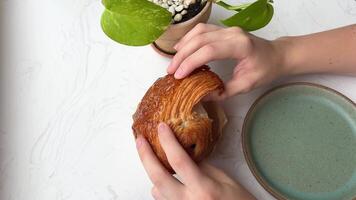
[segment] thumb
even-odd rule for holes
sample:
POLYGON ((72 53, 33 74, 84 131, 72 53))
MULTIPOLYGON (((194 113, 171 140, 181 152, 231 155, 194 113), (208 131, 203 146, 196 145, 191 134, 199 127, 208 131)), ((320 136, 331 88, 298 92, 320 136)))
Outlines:
POLYGON ((238 94, 246 93, 253 89, 256 81, 255 77, 251 76, 243 75, 245 76, 237 76, 225 83, 225 89, 223 93, 220 93, 215 91, 209 94, 203 98, 203 101, 221 101, 238 94))
POLYGON ((233 78, 226 83, 225 84, 225 91, 218 97, 221 99, 225 99, 234 95, 246 93, 252 90, 255 86, 259 76, 258 73, 237 73, 239 72, 235 73, 233 78))

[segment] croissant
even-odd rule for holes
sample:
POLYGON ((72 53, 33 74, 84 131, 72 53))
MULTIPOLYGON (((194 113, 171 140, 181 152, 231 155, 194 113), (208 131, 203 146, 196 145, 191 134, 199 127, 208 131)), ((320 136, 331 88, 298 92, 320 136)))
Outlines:
POLYGON ((199 162, 211 152, 220 136, 218 132, 213 130, 212 126, 213 122, 203 107, 200 103, 201 99, 209 93, 215 91, 222 92, 224 88, 222 80, 205 65, 192 73, 186 78, 179 80, 175 79, 172 75, 167 75, 157 80, 149 89, 146 93, 138 106, 137 110, 133 116, 133 124, 132 128, 135 137, 141 135, 145 137, 150 144, 153 150, 163 165, 172 173, 174 173, 159 142, 157 127, 160 122, 164 122, 168 124, 173 131, 177 139, 186 151, 194 161, 199 162))

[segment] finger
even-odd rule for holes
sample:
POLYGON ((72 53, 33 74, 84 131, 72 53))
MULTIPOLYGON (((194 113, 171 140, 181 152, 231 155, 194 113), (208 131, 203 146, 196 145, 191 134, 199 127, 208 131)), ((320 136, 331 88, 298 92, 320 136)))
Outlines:
POLYGON ((212 42, 215 42, 223 40, 224 38, 223 30, 215 30, 217 31, 208 32, 196 35, 186 43, 183 45, 181 47, 174 57, 172 61, 167 70, 168 74, 173 74, 177 69, 182 62, 189 56, 202 47, 212 42))
POLYGON ((217 98, 224 99, 239 94, 247 93, 253 89, 255 84, 258 79, 258 74, 256 73, 246 73, 242 75, 236 75, 229 81, 225 84, 225 88, 224 92, 217 98))
POLYGON ((199 34, 218 30, 223 28, 215 25, 202 23, 199 23, 182 38, 178 43, 174 46, 176 50, 178 50, 182 47, 180 46, 184 46, 185 43, 195 36, 199 34))
POLYGON ((218 42, 214 42, 206 45, 202 47, 184 60, 181 64, 177 70, 174 75, 176 79, 181 79, 185 77, 191 73, 195 69, 211 61, 229 58, 233 58, 234 54, 234 46, 228 43, 230 42, 226 41, 220 41, 218 42))
POLYGON ((155 187, 153 187, 151 191, 151 193, 154 199, 157 200, 165 200, 165 199, 158 189, 155 187))
POLYGON ((205 101, 220 101, 224 100, 221 95, 221 92, 219 91, 214 91, 210 93, 205 96, 202 100, 205 101))
POLYGON ((200 163, 199 166, 202 172, 204 172, 206 175, 215 180, 218 182, 222 182, 230 184, 234 184, 236 182, 228 176, 221 170, 211 165, 204 161, 200 163))
POLYGON ((148 142, 141 136, 139 136, 136 141, 138 151, 140 158, 147 173, 150 179, 157 189, 159 189, 163 195, 167 196, 174 195, 178 195, 181 190, 183 186, 174 177, 170 175, 167 171, 162 165, 158 159, 154 154, 148 142))
POLYGON ((189 156, 179 143, 171 130, 168 125, 162 123, 158 125, 159 138, 161 145, 164 150, 167 157, 168 161, 177 174, 181 179, 183 183, 188 186, 196 186, 200 185, 199 182, 202 176, 198 167, 194 162, 189 156))

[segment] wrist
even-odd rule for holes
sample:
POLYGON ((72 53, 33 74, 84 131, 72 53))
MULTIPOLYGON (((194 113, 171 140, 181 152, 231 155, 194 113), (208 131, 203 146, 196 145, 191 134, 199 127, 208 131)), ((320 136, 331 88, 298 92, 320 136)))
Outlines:
POLYGON ((295 45, 293 39, 293 37, 281 37, 274 40, 273 39, 272 44, 276 53, 277 58, 278 56, 278 61, 277 65, 278 65, 281 71, 281 75, 284 76, 289 76, 298 74, 298 70, 296 66, 296 61, 297 57, 293 56, 294 48, 295 50, 295 45))

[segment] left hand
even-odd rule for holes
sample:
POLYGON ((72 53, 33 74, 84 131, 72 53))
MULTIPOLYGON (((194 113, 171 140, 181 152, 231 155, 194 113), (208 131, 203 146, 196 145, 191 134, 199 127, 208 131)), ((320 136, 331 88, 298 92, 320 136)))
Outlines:
POLYGON ((175 48, 177 52, 167 69, 168 74, 174 74, 175 79, 181 79, 189 75, 195 69, 214 60, 231 59, 239 61, 232 73, 232 78, 225 83, 225 89, 223 93, 219 95, 211 95, 209 100, 222 100, 235 95, 248 92, 256 88, 269 83, 282 76, 287 75, 289 71, 284 64, 285 51, 280 46, 280 41, 269 41, 255 36, 242 30, 237 27, 224 28, 209 24, 198 24, 190 31, 176 44, 175 48))
POLYGON ((178 180, 167 171, 155 155, 147 141, 142 136, 138 136, 136 143, 140 158, 149 177, 153 184, 152 193, 153 197, 157 200, 202 200, 200 199, 209 200, 217 199, 232 200, 251 200, 255 198, 240 185, 233 180, 220 170, 204 162, 198 165, 192 160, 179 143, 172 132, 168 125, 161 123, 158 127, 159 138, 160 142, 170 164, 182 181, 178 180))

